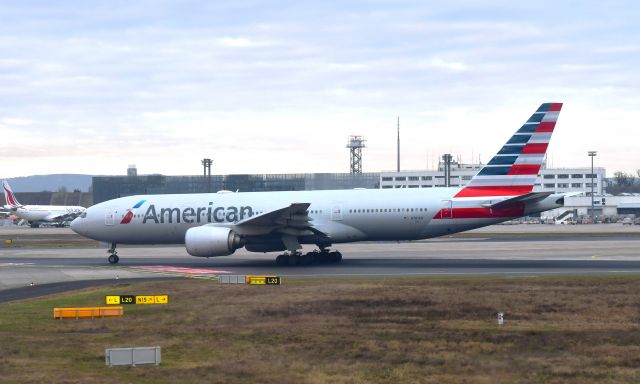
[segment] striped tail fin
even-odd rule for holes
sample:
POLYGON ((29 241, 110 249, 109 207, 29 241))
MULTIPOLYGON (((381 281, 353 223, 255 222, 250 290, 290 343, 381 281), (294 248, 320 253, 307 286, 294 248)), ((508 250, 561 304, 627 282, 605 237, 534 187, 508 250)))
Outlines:
POLYGON ((3 189, 7 205, 8 205, 15 208, 16 207, 20 207, 21 205, 15 197, 11 189, 11 188, 6 180, 3 180, 3 189))
POLYGON ((509 140, 500 150, 463 189, 458 192, 454 197, 518 196, 532 191, 545 155, 552 134, 563 103, 544 103, 538 109, 527 121, 509 140))

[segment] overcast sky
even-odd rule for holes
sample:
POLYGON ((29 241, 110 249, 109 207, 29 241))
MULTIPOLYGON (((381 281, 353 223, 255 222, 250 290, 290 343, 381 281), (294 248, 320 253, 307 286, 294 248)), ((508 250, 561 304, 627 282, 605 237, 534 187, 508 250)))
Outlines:
POLYGON ((0 1, 0 177, 56 173, 124 174, 128 164, 137 164, 139 173, 200 174, 202 157, 214 158, 213 173, 349 172, 349 154, 345 147, 349 134, 364 135, 368 145, 363 154, 364 171, 395 170, 395 119, 400 115, 403 170, 432 169, 438 156, 448 151, 465 162, 487 161, 542 102, 565 102, 549 151, 550 166, 559 167, 589 166, 588 150, 597 150, 596 165, 605 166, 610 176, 617 170, 634 171, 640 167, 638 123, 640 119, 640 6, 635 1, 436 1, 184 1, 0 1))

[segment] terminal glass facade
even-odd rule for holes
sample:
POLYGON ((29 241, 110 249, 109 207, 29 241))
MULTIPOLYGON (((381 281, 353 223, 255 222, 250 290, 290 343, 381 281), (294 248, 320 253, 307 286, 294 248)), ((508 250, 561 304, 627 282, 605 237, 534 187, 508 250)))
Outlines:
POLYGON ((314 174, 247 174, 235 175, 187 176, 144 175, 124 176, 95 176, 92 180, 93 200, 94 204, 120 197, 142 194, 210 193, 225 190, 244 192, 273 191, 318 190, 364 188, 370 189, 380 188, 380 173, 363 173, 359 174, 341 173, 316 173, 314 174))

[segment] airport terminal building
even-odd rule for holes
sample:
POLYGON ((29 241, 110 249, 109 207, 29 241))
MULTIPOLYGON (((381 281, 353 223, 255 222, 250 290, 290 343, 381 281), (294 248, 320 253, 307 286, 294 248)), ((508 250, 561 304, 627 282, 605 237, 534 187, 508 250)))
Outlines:
MULTIPOLYGON (((483 164, 464 164, 453 162, 450 168, 448 182, 445 177, 444 164, 440 164, 437 170, 430 170, 370 173, 247 174, 230 175, 192 176, 139 175, 135 172, 119 176, 93 176, 92 187, 93 204, 120 197, 141 194, 205 193, 225 190, 247 192, 346 189, 361 188, 371 189, 384 188, 431 188, 448 186, 455 187, 464 186, 482 168, 483 164)), ((590 168, 544 168, 540 170, 534 190, 542 192, 581 192, 580 197, 567 199, 565 208, 548 212, 542 216, 554 218, 568 211, 574 212, 574 216, 590 214, 590 195, 593 187, 596 215, 633 214, 640 213, 640 204, 631 197, 609 198, 606 194, 606 169, 599 167, 594 169, 592 176, 590 168)))
POLYGON ((141 175, 134 174, 125 176, 94 176, 92 180, 93 204, 116 198, 140 194, 166 194, 215 192, 224 190, 247 192, 282 191, 315 190, 346 189, 360 188, 375 189, 380 188, 380 173, 360 173, 356 174, 344 173, 310 173, 306 174, 247 174, 231 175, 191 176, 141 175))
MULTIPOLYGON (((534 189, 537 192, 583 192, 590 195, 593 182, 594 195, 603 195, 605 190, 606 169, 602 168, 594 168, 592 177, 590 168, 544 168, 540 170, 534 189)), ((447 185, 445 178, 444 166, 441 162, 437 170, 390 172, 380 172, 380 188, 424 188, 443 187, 447 185)), ((462 164, 453 162, 450 169, 449 187, 460 187, 466 185, 471 179, 483 166, 482 164, 462 164)))
MULTIPOLYGON (((193 176, 137 175, 137 172, 131 172, 127 175, 107 176, 93 176, 91 192, 24 192, 19 194, 20 201, 24 204, 67 205, 80 205, 86 207, 115 198, 140 194, 167 194, 216 192, 222 190, 247 192, 346 189, 361 188, 371 189, 384 188, 428 188, 443 187, 447 185, 443 164, 436 170, 404 171, 399 172, 343 173, 271 174, 253 174, 193 176)), ((591 190, 593 181, 594 199, 594 214, 598 216, 633 215, 640 218, 640 196, 632 194, 624 196, 612 196, 606 193, 606 172, 604 168, 594 168, 593 179, 589 168, 542 168, 533 191, 552 192, 577 192, 581 195, 566 198, 565 207, 543 213, 542 217, 554 219, 572 211, 574 218, 591 214, 591 190)), ((482 164, 459 164, 454 162, 450 168, 449 185, 453 187, 463 187, 481 168, 482 164)))

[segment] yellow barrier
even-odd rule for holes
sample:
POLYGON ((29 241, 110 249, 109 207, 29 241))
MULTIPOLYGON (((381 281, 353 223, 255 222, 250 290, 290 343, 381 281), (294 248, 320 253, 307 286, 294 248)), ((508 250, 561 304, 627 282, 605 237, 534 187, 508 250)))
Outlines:
POLYGON ((54 308, 53 312, 54 314, 54 319, 71 318, 77 319, 84 318, 109 317, 118 317, 123 315, 124 311, 122 306, 116 307, 113 306, 109 307, 90 307, 68 308, 54 308))

